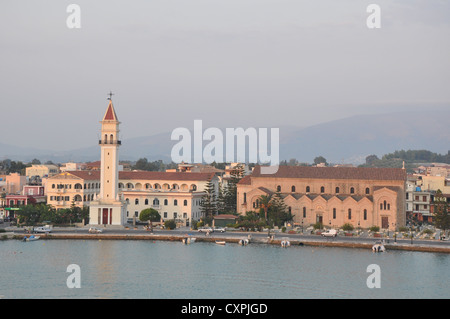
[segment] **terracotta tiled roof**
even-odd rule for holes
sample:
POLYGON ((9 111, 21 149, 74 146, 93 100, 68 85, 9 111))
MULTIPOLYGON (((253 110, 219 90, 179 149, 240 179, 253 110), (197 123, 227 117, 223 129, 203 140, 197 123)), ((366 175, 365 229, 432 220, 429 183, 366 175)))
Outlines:
MULTIPOLYGON (((171 172, 166 172, 144 171, 119 171, 119 180, 159 180, 182 181, 209 181, 216 175, 213 173, 199 173, 171 172)), ((100 171, 71 171, 66 173, 76 176, 85 180, 100 180, 100 171)), ((56 175, 52 178, 60 178, 60 176, 56 175)))
POLYGON ((244 177, 238 182, 238 184, 243 185, 250 185, 251 183, 251 177, 252 176, 248 175, 244 177))
MULTIPOLYGON (((382 168, 360 167, 321 167, 299 166, 279 166, 278 171, 274 174, 261 174, 260 170, 260 166, 256 166, 253 171, 250 177, 285 178, 317 179, 337 179, 374 180, 393 180, 406 181, 406 171, 401 168, 382 168)), ((250 181, 246 181, 241 184, 250 184, 250 181)))
POLYGON ((207 173, 185 172, 167 172, 145 171, 119 171, 119 179, 122 180, 168 180, 191 181, 210 181, 215 175, 215 173, 207 173))

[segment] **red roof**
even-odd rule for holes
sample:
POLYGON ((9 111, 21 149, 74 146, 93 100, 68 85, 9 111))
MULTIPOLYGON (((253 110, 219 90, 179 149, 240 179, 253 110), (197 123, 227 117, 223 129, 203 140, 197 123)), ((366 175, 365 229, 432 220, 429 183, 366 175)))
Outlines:
POLYGON ((103 119, 105 121, 116 121, 118 120, 116 115, 111 99, 109 103, 109 104, 103 119))
POLYGON ((346 180, 350 179, 359 180, 393 180, 406 181, 406 171, 401 168, 383 168, 361 167, 322 167, 300 166, 279 166, 278 171, 274 174, 261 174, 260 166, 256 166, 248 179, 244 178, 241 180, 239 184, 250 184, 250 178, 258 177, 275 178, 290 178, 313 179, 342 179, 346 180))
MULTIPOLYGON (((167 172, 145 171, 119 171, 119 180, 168 180, 173 181, 177 180, 182 181, 209 181, 216 175, 213 173, 177 172, 167 172)), ((86 180, 100 180, 100 171, 71 171, 66 173, 68 173, 86 180)))

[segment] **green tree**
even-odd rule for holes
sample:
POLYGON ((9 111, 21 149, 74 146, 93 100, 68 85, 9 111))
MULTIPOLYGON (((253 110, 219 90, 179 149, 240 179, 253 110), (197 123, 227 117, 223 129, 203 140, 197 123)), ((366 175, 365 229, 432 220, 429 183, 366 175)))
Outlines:
POLYGON ((281 196, 281 195, 278 191, 272 198, 272 204, 270 208, 269 209, 269 218, 275 226, 283 226, 285 222, 287 222, 293 219, 293 217, 284 201, 281 196))
POLYGON ((327 161, 323 156, 319 156, 314 159, 314 164, 319 165, 317 164, 325 163, 327 166, 327 161))
POLYGON ((445 196, 443 196, 442 191, 438 190, 435 195, 434 197, 433 206, 433 216, 435 226, 440 229, 445 233, 446 229, 450 229, 450 215, 449 213, 447 200, 445 196))
POLYGON ((215 192, 215 187, 211 180, 206 184, 205 189, 205 193, 202 197, 202 199, 200 205, 200 210, 202 214, 203 218, 207 224, 211 224, 213 216, 217 211, 216 199, 215 192))
POLYGON ((161 220, 161 217, 158 211, 152 208, 148 208, 143 210, 142 210, 139 215, 139 220, 142 221, 148 221, 150 225, 150 229, 153 229, 153 222, 157 222, 161 220))
POLYGON ((231 177, 227 182, 226 186, 223 190, 223 212, 226 213, 235 214, 237 211, 237 185, 244 175, 244 166, 241 164, 239 164, 234 167, 230 173, 231 177))
POLYGON ((270 195, 261 195, 259 198, 260 210, 261 208, 264 212, 264 215, 266 223, 268 223, 268 213, 269 209, 272 205, 272 195, 268 194, 270 195))

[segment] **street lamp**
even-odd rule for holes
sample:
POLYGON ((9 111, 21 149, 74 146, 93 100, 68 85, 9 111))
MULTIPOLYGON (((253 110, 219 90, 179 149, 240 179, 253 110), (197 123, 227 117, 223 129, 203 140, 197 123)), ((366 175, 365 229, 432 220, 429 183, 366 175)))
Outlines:
POLYGON ((302 235, 303 233, 303 217, 302 219, 302 235))

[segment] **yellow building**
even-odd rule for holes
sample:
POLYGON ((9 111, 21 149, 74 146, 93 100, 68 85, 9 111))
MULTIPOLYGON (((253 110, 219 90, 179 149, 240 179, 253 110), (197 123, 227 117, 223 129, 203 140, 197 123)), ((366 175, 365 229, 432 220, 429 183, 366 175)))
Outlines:
POLYGON ((38 165, 34 164, 30 167, 26 167, 26 176, 29 177, 38 176, 41 178, 45 177, 52 176, 59 173, 59 167, 55 165, 38 165))
POLYGON ((101 154, 100 170, 78 171, 64 172, 48 178, 46 184, 48 203, 58 209, 63 208, 68 208, 73 204, 80 207, 89 206, 90 210, 89 225, 124 225, 138 215, 144 208, 154 208, 160 213, 162 220, 175 219, 182 224, 188 226, 201 218, 200 204, 207 182, 213 182, 217 190, 219 178, 214 172, 203 173, 191 172, 160 172, 138 171, 118 171, 118 149, 121 143, 118 137, 119 129, 119 122, 111 100, 101 123, 101 134, 102 138, 99 142, 101 154))

